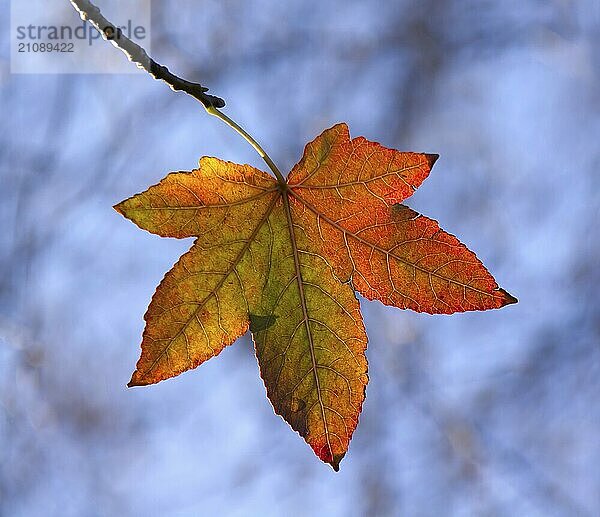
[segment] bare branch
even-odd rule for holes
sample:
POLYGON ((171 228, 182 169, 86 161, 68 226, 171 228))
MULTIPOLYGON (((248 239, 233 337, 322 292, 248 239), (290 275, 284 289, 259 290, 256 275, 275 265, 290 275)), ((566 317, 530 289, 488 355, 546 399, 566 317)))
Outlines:
POLYGON ((219 97, 207 94, 208 89, 197 83, 193 83, 178 77, 170 72, 166 67, 159 64, 150 57, 143 48, 125 36, 122 31, 104 17, 98 7, 88 0, 70 0, 72 4, 84 21, 88 21, 99 31, 103 38, 125 53, 128 59, 147 72, 155 79, 163 81, 175 91, 182 91, 200 101, 206 109, 213 108, 221 108, 225 106, 225 101, 219 97))

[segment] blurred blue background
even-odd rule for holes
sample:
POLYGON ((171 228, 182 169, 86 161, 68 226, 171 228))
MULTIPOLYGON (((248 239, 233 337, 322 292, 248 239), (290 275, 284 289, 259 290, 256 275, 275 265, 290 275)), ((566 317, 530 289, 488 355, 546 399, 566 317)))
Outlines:
MULTIPOLYGON (((502 285, 521 301, 503 310, 446 317, 421 315, 361 301, 369 335, 370 382, 361 421, 338 474, 319 462, 307 446, 273 411, 265 395, 250 341, 246 337, 194 371, 147 389, 125 389, 138 356, 145 309, 159 280, 191 242, 161 239, 140 231, 113 211, 111 205, 155 183, 169 171, 194 169, 200 156, 209 155, 265 168, 249 146, 190 99, 143 75, 10 75, 8 29, 0 32, 0 393, 0 516, 389 515, 600 516, 600 236, 600 2, 596 0, 490 0, 310 1, 176 0, 152 4, 152 55, 185 78, 202 82, 228 101, 226 111, 261 141, 281 168, 289 170, 300 157, 305 143, 336 122, 347 121, 352 132, 397 149, 440 153, 441 157, 429 178, 407 204, 438 221, 478 253, 502 285)), ((0 6, 1 27, 9 28, 9 5, 0 6)))

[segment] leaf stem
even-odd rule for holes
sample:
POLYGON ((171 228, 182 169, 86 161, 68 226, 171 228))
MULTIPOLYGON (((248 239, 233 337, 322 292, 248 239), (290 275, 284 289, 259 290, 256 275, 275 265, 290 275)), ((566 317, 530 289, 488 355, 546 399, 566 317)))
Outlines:
POLYGON ((129 60, 150 74, 154 79, 163 81, 175 91, 182 91, 199 101, 210 115, 215 116, 232 128, 252 146, 269 167, 275 176, 281 189, 287 189, 285 179, 273 161, 256 140, 232 119, 218 109, 225 107, 225 101, 219 97, 207 94, 208 89, 200 84, 191 82, 181 78, 170 72, 167 67, 159 64, 151 58, 143 48, 125 36, 122 31, 103 16, 99 8, 89 0, 69 0, 82 19, 89 22, 102 35, 103 39, 109 41, 126 55, 129 60))
POLYGON ((276 177, 280 186, 286 189, 286 181, 279 169, 257 141, 237 123, 214 106, 206 107, 206 111, 210 114, 218 118, 233 129, 245 139, 256 151, 269 167, 276 177))

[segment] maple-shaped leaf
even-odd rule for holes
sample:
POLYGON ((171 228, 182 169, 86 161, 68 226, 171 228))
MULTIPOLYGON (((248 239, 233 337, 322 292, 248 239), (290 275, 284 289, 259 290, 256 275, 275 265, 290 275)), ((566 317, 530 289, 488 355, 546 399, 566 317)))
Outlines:
POLYGON ((251 329, 261 374, 274 409, 311 445, 317 456, 337 470, 358 422, 368 380, 366 356, 367 338, 355 291, 372 300, 421 312, 442 313, 499 308, 517 300, 500 288, 475 254, 433 222, 401 204, 427 177, 437 155, 398 152, 361 138, 351 139, 346 124, 338 124, 307 145, 304 156, 283 183, 255 168, 203 157, 196 171, 171 173, 158 184, 114 207, 141 228, 164 237, 197 238, 189 251, 181 257, 159 285, 146 314, 141 356, 129 385, 149 385, 195 368, 251 329))

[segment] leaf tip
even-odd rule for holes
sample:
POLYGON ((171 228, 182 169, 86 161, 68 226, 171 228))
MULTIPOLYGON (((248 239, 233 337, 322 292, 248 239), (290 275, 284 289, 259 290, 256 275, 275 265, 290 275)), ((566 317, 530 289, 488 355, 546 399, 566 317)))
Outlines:
POLYGON ((272 315, 263 316, 250 313, 249 315, 250 321, 250 328, 251 332, 255 333, 266 330, 273 325, 274 325, 278 316, 272 315))
POLYGON ((437 154, 424 153, 425 157, 426 156, 430 169, 433 168, 434 164, 436 163, 440 156, 441 155, 437 154))
POLYGON ((117 212, 123 216, 125 216, 124 207, 123 208, 124 202, 125 201, 113 205, 113 209, 117 212))
POLYGON ((315 444, 310 444, 313 450, 319 459, 326 464, 330 465, 335 472, 339 471, 341 461, 344 457, 347 451, 347 449, 343 451, 334 452, 329 443, 322 443, 318 442, 315 444))
POLYGON ((517 298, 513 296, 505 290, 501 288, 500 287, 499 292, 503 295, 504 299, 504 305, 510 305, 519 303, 517 298))
POLYGON ((345 454, 338 454, 340 455, 335 455, 333 459, 332 460, 328 462, 332 468, 335 472, 339 472, 340 468, 340 463, 343 458, 345 454))
POLYGON ((130 380, 127 385, 128 388, 144 386, 148 384, 148 383, 141 380, 137 370, 136 370, 133 374, 130 380))

